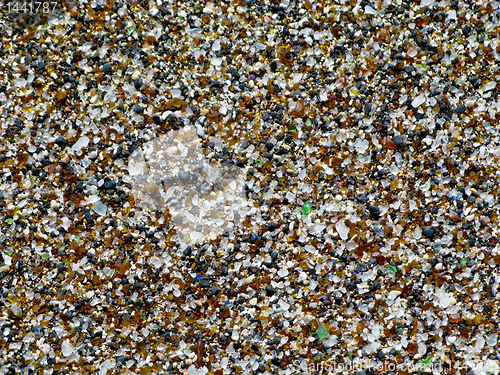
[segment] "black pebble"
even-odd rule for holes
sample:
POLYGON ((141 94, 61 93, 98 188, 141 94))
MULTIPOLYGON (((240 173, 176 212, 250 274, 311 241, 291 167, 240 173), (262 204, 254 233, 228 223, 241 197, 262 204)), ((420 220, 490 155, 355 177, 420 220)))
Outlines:
POLYGON ((265 291, 266 289, 266 294, 269 296, 271 296, 275 294, 276 292, 275 288, 270 285, 268 285, 267 287, 266 285, 265 291))
POLYGON ((140 79, 136 79, 134 82, 134 87, 137 89, 135 90, 140 90, 143 85, 143 81, 140 79))
POLYGON ((62 137, 58 137, 55 141, 56 144, 61 147, 65 147, 67 145, 67 141, 62 137))
POLYGON ((376 206, 370 205, 369 207, 368 205, 368 210, 372 216, 379 216, 379 208, 376 206))
POLYGON ((140 114, 144 112, 144 109, 140 106, 138 105, 134 107, 134 111, 137 113, 141 113, 140 114))
POLYGON ((199 282, 200 286, 206 288, 210 287, 211 284, 209 279, 205 277, 201 277, 203 278, 200 278, 199 282))
POLYGON ((102 66, 102 71, 107 74, 112 73, 113 70, 111 64, 107 63, 102 66))
POLYGON ((385 357, 385 355, 382 350, 379 350, 378 354, 377 352, 377 357, 379 360, 383 360, 385 357))
POLYGON ((37 71, 43 70, 45 67, 45 63, 44 61, 40 61, 37 65, 35 69, 37 71))
POLYGON ((267 150, 272 150, 274 146, 275 145, 271 142, 270 141, 266 142, 265 146, 267 150))
POLYGON ((128 356, 121 356, 117 358, 117 361, 122 364, 130 359, 129 358, 128 356))
POLYGON ((116 183, 117 182, 109 180, 111 181, 106 181, 104 184, 105 189, 116 189, 116 183))
POLYGON ((403 146, 404 142, 403 137, 401 135, 397 135, 395 136, 394 137, 394 141, 395 145, 399 147, 403 146))
POLYGON ((460 106, 456 109, 456 113, 460 115, 461 114, 462 114, 466 111, 466 107, 463 105, 461 106, 460 106))
POLYGON ((433 238, 434 234, 434 229, 433 229, 430 227, 424 227, 422 230, 422 232, 425 236, 429 238, 433 238))
POLYGON ((269 224, 267 228, 269 232, 274 232, 277 228, 277 224, 273 223, 269 224))

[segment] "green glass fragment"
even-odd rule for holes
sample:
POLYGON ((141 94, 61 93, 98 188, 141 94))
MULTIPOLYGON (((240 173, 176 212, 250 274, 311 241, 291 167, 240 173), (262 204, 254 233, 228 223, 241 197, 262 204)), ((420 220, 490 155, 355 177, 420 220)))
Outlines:
POLYGON ((387 268, 388 270, 396 273, 398 271, 397 267, 393 266, 394 265, 389 265, 387 268))
POLYGON ((308 215, 312 210, 311 202, 310 204, 307 200, 306 202, 304 202, 302 213, 305 215, 308 215))
POLYGON ((432 361, 433 357, 431 356, 428 357, 421 361, 423 362, 421 363, 428 364, 432 361))
POLYGON ((317 334, 320 339, 324 339, 326 336, 328 332, 327 328, 323 325, 321 325, 316 331, 317 334))

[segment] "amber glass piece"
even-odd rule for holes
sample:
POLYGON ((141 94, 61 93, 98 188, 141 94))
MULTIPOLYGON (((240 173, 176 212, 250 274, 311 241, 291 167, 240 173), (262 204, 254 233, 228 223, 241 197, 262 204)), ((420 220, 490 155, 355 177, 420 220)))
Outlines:
POLYGON ((136 309, 134 312, 134 320, 136 323, 140 323, 142 321, 142 317, 140 311, 136 309))
POLYGON ((69 200, 76 206, 74 207, 79 207, 80 203, 84 198, 85 197, 81 194, 72 194, 69 196, 69 200))
POLYGON ((182 99, 178 98, 174 98, 173 100, 172 98, 171 105, 176 108, 180 108, 184 103, 184 101, 182 99))
POLYGON ((200 337, 197 342, 196 346, 196 350, 197 360, 198 367, 201 367, 203 365, 204 351, 204 346, 202 337, 200 337))
POLYGON ((119 266, 118 273, 122 276, 124 276, 126 273, 131 267, 130 262, 127 260, 126 260, 122 262, 123 263, 119 266))
POLYGON ((393 137, 386 137, 385 140, 384 144, 386 149, 388 149, 397 150, 398 148, 394 142, 392 138, 393 137))
POLYGON ((413 343, 409 343, 407 348, 409 353, 410 354, 414 355, 418 352, 418 348, 417 344, 412 342, 413 343))
POLYGON ((67 92, 63 90, 58 90, 55 95, 57 99, 63 99, 67 96, 67 92))
POLYGON ((207 119, 212 122, 217 122, 220 117, 220 113, 217 111, 212 111, 211 113, 207 115, 207 119))
POLYGON ((298 100, 294 109, 294 117, 297 118, 302 117, 305 108, 304 103, 302 100, 298 100))
POLYGON ((228 307, 226 306, 224 306, 221 311, 220 313, 220 317, 223 319, 228 318, 230 315, 230 311, 228 307))
POLYGON ((476 325, 480 324, 483 319, 482 314, 479 314, 475 316, 472 321, 474 325, 476 325))

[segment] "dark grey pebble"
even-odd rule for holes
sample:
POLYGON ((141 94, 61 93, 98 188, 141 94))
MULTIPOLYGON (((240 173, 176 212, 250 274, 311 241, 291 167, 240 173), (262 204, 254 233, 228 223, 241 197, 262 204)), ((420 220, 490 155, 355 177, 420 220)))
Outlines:
POLYGON ((58 137, 55 141, 56 144, 61 147, 65 147, 67 145, 67 141, 62 137, 58 137))
POLYGON ((111 64, 107 63, 103 65, 102 68, 103 73, 107 74, 112 73, 113 70, 111 64))
POLYGON ((202 277, 201 279, 200 277, 199 283, 201 287, 208 288, 211 286, 210 280, 208 278, 204 277, 202 277))
POLYGON ((267 285, 265 289, 266 290, 266 294, 269 296, 271 296, 275 294, 276 292, 275 288, 270 285, 267 285))
POLYGON ((425 236, 429 238, 433 238, 434 236, 434 229, 430 227, 424 227, 422 230, 422 232, 425 236))

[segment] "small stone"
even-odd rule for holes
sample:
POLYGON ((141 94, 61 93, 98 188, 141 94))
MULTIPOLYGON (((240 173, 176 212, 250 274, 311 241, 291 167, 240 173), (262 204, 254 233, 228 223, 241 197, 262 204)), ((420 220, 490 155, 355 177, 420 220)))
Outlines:
POLYGON ((137 89, 135 90, 140 90, 143 85, 143 81, 140 79, 136 79, 134 82, 134 87, 137 89))
POLYGON ((368 210, 372 216, 377 217, 379 216, 380 212, 378 207, 376 206, 370 205, 369 207, 368 205, 368 210))
POLYGON ((129 360, 129 357, 127 356, 119 356, 117 359, 118 362, 123 363, 129 360))
POLYGON ((381 350, 379 350, 377 354, 377 358, 380 360, 383 360, 385 357, 385 353, 381 350))
POLYGON ((211 286, 209 289, 209 291, 211 294, 216 296, 217 295, 221 292, 220 291, 216 286, 211 286))
POLYGON ((455 110, 458 115, 459 115, 463 114, 466 110, 466 106, 462 105, 462 106, 457 107, 457 109, 455 110))
POLYGON ((141 106, 137 105, 134 108, 134 110, 135 112, 140 114, 144 113, 144 109, 141 106))
POLYGON ((65 147, 67 145, 67 141, 62 137, 58 137, 55 141, 56 144, 60 147, 65 147))
POLYGON ((190 173, 186 172, 180 172, 179 175, 179 179, 184 182, 186 182, 190 180, 190 173))
POLYGON ((106 63, 102 66, 101 70, 102 68, 103 73, 108 74, 112 73, 113 71, 113 69, 111 65, 112 64, 106 63))
POLYGON ((272 150, 274 146, 274 143, 269 141, 265 143, 265 146, 268 151, 272 150))
POLYGON ((403 137, 400 135, 395 135, 394 138, 394 143, 399 147, 403 146, 404 142, 403 137))
POLYGON ((45 67, 45 63, 44 61, 40 61, 37 65, 35 69, 36 71, 40 71, 44 69, 45 67))
POLYGON ((434 229, 433 229, 430 227, 424 227, 422 230, 422 234, 427 237, 429 238, 433 238, 434 236, 434 229))
POLYGON ((199 283, 201 287, 208 288, 211 286, 210 280, 208 278, 204 277, 203 277, 199 279, 199 283))
POLYGON ((105 189, 116 189, 116 182, 111 180, 107 181, 104 184, 105 189))
POLYGON ((276 289, 270 285, 267 285, 265 289, 267 295, 270 296, 274 295, 276 293, 276 289))

